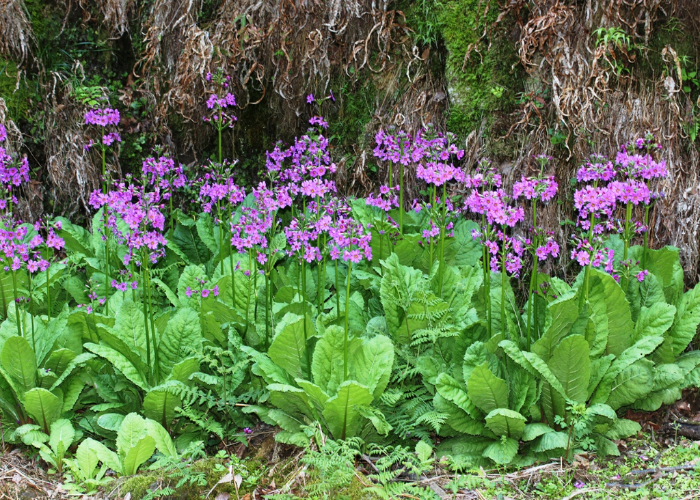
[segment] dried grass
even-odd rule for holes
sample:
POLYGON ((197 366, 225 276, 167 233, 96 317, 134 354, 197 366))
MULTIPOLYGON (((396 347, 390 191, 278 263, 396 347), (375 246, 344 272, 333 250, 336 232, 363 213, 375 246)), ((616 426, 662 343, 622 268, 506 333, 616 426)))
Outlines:
POLYGON ((31 55, 31 47, 34 37, 31 25, 25 13, 25 8, 23 0, 0 0, 0 54, 10 56, 22 62, 31 55))

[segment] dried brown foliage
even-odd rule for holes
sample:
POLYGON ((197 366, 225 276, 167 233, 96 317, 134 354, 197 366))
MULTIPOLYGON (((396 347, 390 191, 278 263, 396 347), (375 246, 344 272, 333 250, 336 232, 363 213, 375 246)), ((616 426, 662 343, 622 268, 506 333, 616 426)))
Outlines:
POLYGON ((23 0, 0 0, 0 54, 8 55, 20 61, 24 61, 32 52, 31 48, 33 37, 31 25, 25 13, 25 9, 23 0))

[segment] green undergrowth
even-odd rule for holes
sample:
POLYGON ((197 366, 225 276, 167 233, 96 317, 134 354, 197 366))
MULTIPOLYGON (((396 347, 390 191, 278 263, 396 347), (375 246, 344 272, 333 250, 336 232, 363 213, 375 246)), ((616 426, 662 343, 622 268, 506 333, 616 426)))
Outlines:
POLYGON ((650 435, 626 441, 626 455, 614 458, 599 458, 591 456, 577 456, 573 464, 554 464, 549 468, 504 468, 493 470, 475 469, 454 475, 445 461, 437 461, 434 456, 419 480, 415 475, 399 475, 403 463, 392 464, 389 481, 380 475, 367 475, 367 461, 357 458, 356 468, 339 466, 331 459, 325 463, 319 458, 324 452, 308 451, 300 456, 297 452, 268 465, 260 456, 241 460, 227 456, 223 451, 216 456, 194 462, 191 466, 144 471, 105 488, 122 498, 129 493, 133 500, 160 498, 197 499, 229 493, 230 498, 241 498, 257 489, 257 493, 272 492, 265 498, 284 499, 298 498, 364 500, 388 498, 458 498, 467 493, 489 499, 561 499, 575 494, 578 498, 603 500, 612 496, 617 499, 655 498, 662 499, 680 499, 700 490, 700 471, 690 469, 663 472, 664 468, 693 465, 700 461, 700 449, 697 444, 684 440, 668 448, 656 443, 650 435), (638 471, 662 468, 657 474, 640 475, 638 471), (234 478, 237 474, 241 481, 237 491, 234 478), (419 488, 433 482, 438 488, 419 488), (633 486, 624 488, 611 486, 624 483, 633 486))

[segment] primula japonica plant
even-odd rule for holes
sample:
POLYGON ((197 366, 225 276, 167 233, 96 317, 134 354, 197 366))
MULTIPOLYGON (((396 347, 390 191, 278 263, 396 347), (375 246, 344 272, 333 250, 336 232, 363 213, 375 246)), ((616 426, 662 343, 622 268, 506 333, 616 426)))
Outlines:
MULTIPOLYGON (((302 446, 327 437, 414 449, 429 458, 436 435, 441 440, 437 456, 450 455, 452 467, 465 469, 494 463, 523 465, 553 457, 570 458, 580 451, 617 454, 616 441, 637 432, 640 426, 621 417, 628 409, 651 410, 679 399, 683 388, 700 385, 700 355, 688 350, 700 322, 700 288, 685 292, 678 248, 651 249, 648 237, 654 182, 668 173, 652 136, 625 145, 613 161, 597 155, 581 166, 573 199, 579 214, 572 252, 562 256, 553 230, 537 219, 542 207, 563 196, 550 172, 550 157, 535 157, 536 171, 508 187, 489 160, 466 166, 452 136, 427 129, 413 136, 392 130, 378 135, 377 156, 389 166, 389 183, 364 200, 339 197, 326 120, 315 114, 309 130, 289 145, 275 144, 257 185, 243 187, 234 180, 235 161, 224 158, 220 139, 218 160, 196 167, 200 177, 191 184, 183 168, 162 153, 144 160, 141 173, 105 183, 89 200, 96 213, 89 230, 61 217, 43 217, 32 225, 19 222, 13 214, 12 190, 6 189, 0 240, 0 297, 5 315, 0 328, 0 407, 4 437, 34 445, 51 468, 64 465, 87 490, 108 479, 107 471, 130 475, 155 452, 178 459, 180 451, 201 440, 213 448, 221 441, 240 440, 258 419, 281 428, 276 439, 302 446), (414 175, 429 194, 405 211, 401 178, 414 175), (542 272, 545 260, 581 268, 571 284, 542 272), (518 297, 510 278, 530 280, 527 296, 518 297)), ((211 78, 220 88, 206 98, 218 136, 234 122, 226 78, 211 78)), ((27 179, 28 169, 6 154, 4 186, 13 189, 27 179)), ((89 125, 112 129, 119 121, 114 110, 90 113, 89 125)), ((103 157, 114 142, 102 141, 103 157)))

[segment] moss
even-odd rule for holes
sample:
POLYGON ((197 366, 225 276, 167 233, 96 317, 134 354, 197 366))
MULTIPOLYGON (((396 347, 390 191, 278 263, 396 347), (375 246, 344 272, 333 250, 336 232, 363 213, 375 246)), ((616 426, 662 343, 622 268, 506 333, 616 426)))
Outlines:
POLYGON ((517 64, 515 45, 507 31, 510 24, 507 19, 494 26, 499 10, 497 2, 489 0, 487 16, 483 15, 487 5, 483 0, 452 0, 444 3, 440 9, 441 32, 447 51, 446 73, 451 101, 451 108, 448 120, 448 128, 463 137, 481 126, 482 120, 486 120, 486 134, 497 125, 500 117, 511 112, 517 104, 517 93, 522 90, 523 75, 517 64), (479 41, 486 28, 486 40, 479 41))
POLYGON ((17 85, 18 68, 15 62, 6 60, 0 58, 0 96, 4 99, 7 106, 10 118, 15 121, 25 117, 29 107, 29 94, 26 83, 21 82, 17 85))

